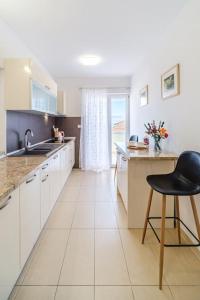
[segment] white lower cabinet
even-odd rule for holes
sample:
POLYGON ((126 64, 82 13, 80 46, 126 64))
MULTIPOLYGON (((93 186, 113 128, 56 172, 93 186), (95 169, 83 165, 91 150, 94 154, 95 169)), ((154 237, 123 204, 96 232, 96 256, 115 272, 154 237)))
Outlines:
POLYGON ((69 146, 70 155, 69 153, 70 161, 70 165, 72 169, 75 163, 75 142, 74 141, 70 141, 69 146))
POLYGON ((61 188, 61 178, 60 161, 60 151, 59 151, 52 157, 51 162, 51 198, 51 203, 52 203, 51 207, 52 209, 59 195, 61 188))
POLYGON ((117 184, 119 192, 121 195, 126 211, 128 208, 128 159, 122 154, 118 152, 117 155, 117 184))
POLYGON ((46 163, 41 167, 40 178, 40 193, 41 211, 41 227, 42 229, 49 215, 52 208, 52 204, 50 191, 51 183, 51 165, 49 161, 48 163, 46 163))
POLYGON ((20 221, 21 243, 21 267, 22 269, 37 239, 40 232, 41 227, 40 222, 40 181, 39 170, 33 175, 29 177, 20 187, 20 221))
POLYGON ((41 168, 27 178, 25 182, 23 183, 4 200, 0 202, 0 300, 4 300, 8 299, 10 293, 36 242, 41 230, 45 224, 50 213, 73 167, 74 155, 74 141, 68 143, 44 163, 41 168))
POLYGON ((63 186, 67 178, 67 169, 66 171, 67 158, 68 146, 65 146, 60 152, 60 173, 62 186, 63 186))
POLYGON ((3 200, 0 205, 0 299, 5 300, 7 299, 15 283, 20 272, 19 234, 19 188, 18 188, 3 200))

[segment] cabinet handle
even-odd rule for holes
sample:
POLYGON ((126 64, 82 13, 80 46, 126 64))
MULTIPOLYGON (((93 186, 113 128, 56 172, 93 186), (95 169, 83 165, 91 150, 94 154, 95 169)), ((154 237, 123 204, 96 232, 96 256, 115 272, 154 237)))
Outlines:
POLYGON ((47 85, 45 85, 45 88, 49 90, 50 90, 50 87, 47 85))
POLYGON ((127 157, 126 159, 123 155, 121 158, 123 161, 127 161, 127 157))
POLYGON ((34 177, 32 177, 26 181, 26 185, 27 184, 31 182, 35 179, 36 175, 35 173, 33 176, 34 177))
POLYGON ((46 164, 42 167, 42 170, 46 169, 48 167, 48 163, 46 164))
POLYGON ((58 155, 57 155, 53 157, 53 159, 57 159, 58 157, 58 155))
POLYGON ((47 180, 48 176, 48 173, 44 179, 42 179, 42 182, 45 182, 47 180))
POLYGON ((6 201, 2 201, 4 202, 0 204, 0 210, 7 206, 10 202, 10 199, 13 197, 10 195, 4 200, 6 201))

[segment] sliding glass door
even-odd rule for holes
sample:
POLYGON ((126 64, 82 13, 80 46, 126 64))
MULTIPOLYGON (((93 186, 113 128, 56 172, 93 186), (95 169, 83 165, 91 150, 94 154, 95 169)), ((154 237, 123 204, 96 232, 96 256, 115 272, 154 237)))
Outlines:
POLYGON ((119 143, 126 144, 127 141, 129 136, 129 96, 126 94, 113 94, 109 95, 108 103, 109 107, 109 115, 110 141, 110 158, 111 164, 113 167, 116 163, 116 150, 115 143, 119 143))

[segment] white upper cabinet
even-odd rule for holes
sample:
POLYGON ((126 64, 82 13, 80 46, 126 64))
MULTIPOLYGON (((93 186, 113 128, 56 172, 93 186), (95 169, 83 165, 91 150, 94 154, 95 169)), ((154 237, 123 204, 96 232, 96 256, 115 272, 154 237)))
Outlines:
POLYGON ((58 91, 57 96, 57 110, 58 114, 65 115, 67 115, 66 102, 66 96, 64 91, 58 91))
POLYGON ((50 75, 37 64, 33 61, 31 61, 31 71, 32 75, 31 76, 34 81, 39 83, 51 93, 52 95, 57 96, 57 85, 55 81, 50 77, 50 75))
POLYGON ((57 85, 47 72, 43 69, 31 59, 27 58, 22 59, 16 58, 10 59, 5 59, 4 63, 5 75, 5 110, 30 110, 47 113, 53 114, 57 114, 57 85))

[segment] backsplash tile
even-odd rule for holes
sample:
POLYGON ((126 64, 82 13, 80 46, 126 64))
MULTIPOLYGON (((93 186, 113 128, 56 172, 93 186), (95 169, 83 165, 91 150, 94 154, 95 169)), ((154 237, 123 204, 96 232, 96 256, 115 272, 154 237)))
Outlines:
POLYGON ((60 118, 56 118, 55 124, 60 130, 64 130, 65 134, 65 136, 71 136, 76 137, 75 146, 75 167, 78 168, 79 168, 79 158, 80 140, 80 128, 78 128, 78 125, 81 124, 81 117, 58 117, 60 118))
POLYGON ((46 118, 42 115, 37 115, 29 113, 14 111, 7 111, 7 125, 6 129, 7 147, 7 153, 23 148, 24 144, 24 134, 27 128, 29 128, 33 131, 34 135, 31 139, 31 143, 34 144, 48 139, 52 137, 52 128, 55 123, 55 118, 49 116, 46 118))

